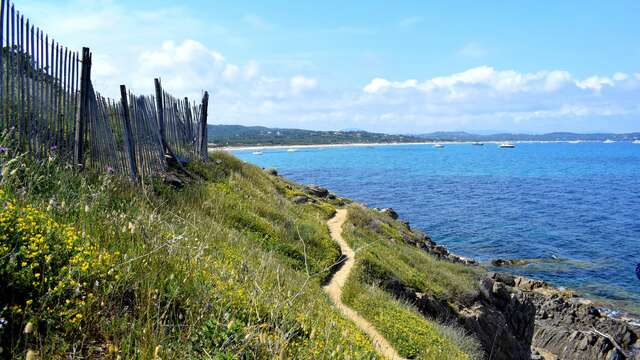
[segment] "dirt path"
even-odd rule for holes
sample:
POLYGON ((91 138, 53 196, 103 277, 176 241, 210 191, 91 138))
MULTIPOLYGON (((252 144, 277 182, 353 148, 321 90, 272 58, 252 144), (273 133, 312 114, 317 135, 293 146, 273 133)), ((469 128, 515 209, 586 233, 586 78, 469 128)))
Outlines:
POLYGON ((403 359, 379 332, 378 332, 373 325, 363 318, 354 310, 343 303, 341 299, 342 295, 342 289, 351 272, 355 262, 355 253, 353 250, 342 237, 342 227, 347 215, 347 210, 343 209, 339 209, 334 217, 327 222, 332 239, 339 244, 342 254, 347 257, 342 266, 334 275, 330 282, 324 288, 336 306, 346 317, 352 321, 371 338, 375 347, 381 355, 388 359, 392 360, 403 359))

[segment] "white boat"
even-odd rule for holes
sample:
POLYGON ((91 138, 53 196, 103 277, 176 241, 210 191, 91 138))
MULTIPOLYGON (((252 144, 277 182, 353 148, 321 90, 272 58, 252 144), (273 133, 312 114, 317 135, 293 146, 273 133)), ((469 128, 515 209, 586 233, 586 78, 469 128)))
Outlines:
POLYGON ((263 152, 261 151, 255 151, 251 153, 254 155, 263 155, 263 152))
POLYGON ((574 141, 570 141, 567 143, 574 144, 578 144, 582 142, 579 140, 572 140, 574 141))
POLYGON ((498 146, 501 148, 515 148, 515 145, 511 143, 502 143, 498 146))
POLYGON ((433 147, 436 148, 444 148, 444 145, 440 144, 434 144, 433 147))
POLYGON ((636 144, 640 144, 640 140, 635 140, 631 143, 636 144))
POLYGON ((616 141, 610 139, 606 139, 603 143, 608 144, 612 144, 616 142, 616 141))
POLYGON ((298 150, 294 148, 290 148, 286 150, 288 151, 286 152, 295 152, 298 150))

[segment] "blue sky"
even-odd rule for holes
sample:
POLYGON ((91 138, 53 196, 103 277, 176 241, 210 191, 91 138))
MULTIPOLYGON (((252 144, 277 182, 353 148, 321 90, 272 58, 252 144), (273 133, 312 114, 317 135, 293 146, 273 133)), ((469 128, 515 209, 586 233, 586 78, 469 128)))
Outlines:
POLYGON ((404 2, 372 1, 262 1, 258 2, 158 1, 97 1, 79 0, 67 2, 28 0, 16 3, 34 22, 71 47, 91 46, 95 58, 94 86, 105 95, 116 96, 121 82, 138 92, 151 92, 153 76, 160 76, 169 92, 197 98, 204 89, 214 93, 210 123, 218 123, 325 129, 360 128, 375 131, 410 133, 445 130, 542 132, 555 131, 640 131, 640 23, 636 18, 640 11, 639 1, 491 1, 404 2))

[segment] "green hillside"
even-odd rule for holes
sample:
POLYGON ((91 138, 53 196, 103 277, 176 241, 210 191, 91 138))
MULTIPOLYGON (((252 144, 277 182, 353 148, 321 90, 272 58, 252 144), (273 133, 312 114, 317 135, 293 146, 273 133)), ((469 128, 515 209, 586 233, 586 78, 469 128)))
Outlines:
POLYGON ((140 359, 332 358, 373 359, 378 357, 369 338, 336 310, 321 286, 340 257, 339 247, 331 240, 326 224, 337 206, 349 206, 349 222, 344 234, 361 257, 343 300, 361 313, 406 357, 427 359, 479 357, 478 343, 454 326, 439 324, 393 296, 380 282, 390 276, 451 302, 475 289, 479 269, 437 260, 415 246, 404 243, 403 236, 415 236, 399 222, 338 197, 319 197, 305 192, 305 188, 221 152, 214 153, 207 164, 189 164, 190 177, 182 176, 183 187, 172 187, 156 179, 139 188, 108 174, 76 174, 72 169, 61 167, 55 159, 33 162, 5 151, 1 153, 0 222, 0 345, 3 356, 18 358, 40 354, 47 358, 70 357, 140 359), (290 200, 295 196, 309 199, 301 205, 290 200), (382 225, 377 231, 368 224, 373 221, 382 225))
POLYGON ((399 135, 394 135, 379 133, 375 133, 359 130, 331 131, 318 131, 298 129, 290 129, 270 128, 258 126, 224 125, 208 125, 208 137, 209 143, 215 146, 260 146, 283 145, 306 145, 329 144, 364 143, 389 143, 424 142, 425 140, 415 136, 399 135))

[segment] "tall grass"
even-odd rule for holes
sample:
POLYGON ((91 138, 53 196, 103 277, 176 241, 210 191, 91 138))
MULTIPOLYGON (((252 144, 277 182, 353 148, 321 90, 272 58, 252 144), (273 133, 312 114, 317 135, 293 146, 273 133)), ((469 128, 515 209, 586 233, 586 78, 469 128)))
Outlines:
POLYGON ((19 273, 30 278, 42 269, 48 255, 60 261, 50 276, 70 282, 62 291, 49 283, 33 281, 24 286, 6 276, 0 279, 1 300, 0 343, 3 356, 19 358, 35 353, 48 357, 174 358, 377 358, 372 346, 365 335, 337 313, 319 287, 328 267, 339 257, 339 250, 330 238, 324 222, 328 211, 315 205, 295 205, 285 198, 293 185, 271 176, 224 153, 215 153, 208 164, 191 164, 189 170, 205 180, 183 179, 189 184, 182 189, 174 189, 158 181, 141 189, 109 174, 87 173, 80 175, 54 158, 36 162, 11 152, 11 146, 4 143, 0 155, 2 201, 2 216, 7 216, 9 203, 18 210, 1 235, 0 268, 7 273, 19 273), (28 226, 33 235, 41 235, 43 252, 34 257, 35 266, 22 266, 24 256, 30 251, 31 241, 16 230, 18 218, 28 216, 29 211, 37 211, 43 224, 75 233, 78 248, 70 252, 53 250, 71 235, 45 226, 28 226), (80 261, 70 260, 79 253, 80 261))

